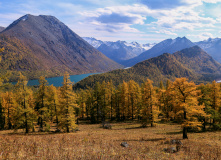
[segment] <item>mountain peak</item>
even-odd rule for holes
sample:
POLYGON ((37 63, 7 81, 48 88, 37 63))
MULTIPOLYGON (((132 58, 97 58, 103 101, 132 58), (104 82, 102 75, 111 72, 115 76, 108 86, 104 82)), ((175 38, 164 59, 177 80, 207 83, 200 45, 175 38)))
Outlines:
POLYGON ((188 39, 184 36, 185 37, 178 37, 174 40, 178 40, 183 41, 181 40, 185 41, 188 40, 189 41, 189 39, 188 39))
POLYGON ((121 66, 115 62, 114 62, 105 56, 100 52, 87 43, 79 36, 75 33, 63 23, 59 21, 56 17, 48 15, 32 16, 34 15, 27 14, 15 21, 0 34, 13 38, 10 42, 7 43, 12 43, 11 41, 18 41, 19 45, 22 44, 26 47, 30 55, 24 54, 24 57, 27 58, 25 62, 21 60, 17 59, 16 68, 18 63, 24 63, 24 66, 27 66, 28 62, 34 66, 29 70, 33 71, 34 69, 40 72, 44 71, 51 75, 61 75, 63 71, 67 71, 71 74, 78 74, 94 72, 100 72, 109 71, 116 68, 120 68, 121 66))
POLYGON ((27 14, 23 16, 16 20, 5 29, 7 29, 12 27, 18 24, 19 22, 24 21, 25 21, 29 18, 30 14, 27 14))

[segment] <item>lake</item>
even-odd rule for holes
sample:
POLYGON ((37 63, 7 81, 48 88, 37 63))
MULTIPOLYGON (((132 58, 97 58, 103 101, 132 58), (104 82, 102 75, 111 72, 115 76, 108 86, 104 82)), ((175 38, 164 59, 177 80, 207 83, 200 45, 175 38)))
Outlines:
MULTIPOLYGON (((63 78, 63 76, 59 77, 46 78, 47 82, 48 80, 49 85, 53 85, 52 84, 57 87, 62 86, 63 78)), ((70 79, 72 83, 73 82, 76 83, 85 78, 91 75, 98 74, 100 73, 87 73, 89 74, 74 75, 70 75, 70 79)), ((38 80, 29 80, 28 83, 29 86, 38 85, 39 85, 39 84, 38 80)), ((16 84, 18 82, 12 82, 12 84, 16 84)))

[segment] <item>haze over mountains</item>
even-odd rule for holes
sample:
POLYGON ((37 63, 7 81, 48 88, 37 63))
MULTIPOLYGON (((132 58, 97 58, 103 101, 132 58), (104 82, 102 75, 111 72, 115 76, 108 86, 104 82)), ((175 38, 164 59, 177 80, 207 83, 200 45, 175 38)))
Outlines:
POLYGON ((148 78, 154 81, 154 85, 159 85, 161 79, 165 84, 166 80, 173 80, 180 77, 186 77, 198 83, 204 82, 211 81, 218 77, 221 77, 221 64, 217 62, 208 54, 199 47, 197 45, 192 47, 188 48, 178 51, 173 54, 165 53, 157 57, 151 58, 147 60, 141 62, 127 69, 121 69, 115 70, 110 72, 97 75, 92 75, 77 83, 74 87, 79 88, 84 88, 87 86, 93 86, 94 82, 111 81, 116 85, 117 85, 125 81, 133 80, 139 83, 141 83, 148 78))
POLYGON ((172 79, 181 75, 189 77, 194 80, 200 80, 211 79, 220 74, 220 64, 214 60, 221 61, 220 48, 221 50, 221 39, 218 38, 194 43, 185 37, 178 37, 175 39, 167 39, 157 44, 140 44, 136 42, 128 43, 124 41, 118 41, 114 42, 108 41, 102 41, 86 37, 83 39, 56 18, 52 16, 44 16, 46 15, 35 16, 27 14, 15 21, 6 28, 0 26, 0 48, 4 47, 6 49, 0 55, 0 72, 12 71, 16 72, 21 71, 29 78, 33 79, 43 75, 47 77, 60 76, 66 71, 70 74, 79 74, 97 72, 105 72, 124 67, 121 64, 128 67, 135 66, 127 70, 119 70, 111 72, 120 77, 126 76, 130 79, 138 78, 140 80, 147 77, 161 79, 172 79), (205 49, 210 55, 201 49, 205 49), (202 48, 196 47, 196 44, 202 48), (210 78, 207 77, 210 73, 210 78), (174 53, 173 55, 168 53, 174 53))
POLYGON ((106 55, 108 57, 115 61, 124 65, 128 67, 135 65, 135 64, 150 58, 158 56, 164 53, 173 53, 180 50, 196 45, 197 45, 207 52, 209 54, 217 61, 221 63, 221 53, 220 55, 221 47, 221 39, 219 38, 213 38, 215 39, 210 38, 207 40, 202 41, 198 42, 192 42, 188 39, 185 37, 178 37, 175 39, 167 39, 161 42, 157 43, 149 44, 151 43, 144 44, 140 44, 136 42, 128 43, 124 41, 118 41, 114 42, 97 40, 98 39, 88 37, 84 37, 85 40, 90 44, 106 55))
POLYGON ((135 57, 139 55, 143 52, 151 48, 155 45, 155 43, 151 44, 150 43, 146 44, 140 44, 136 42, 127 43, 126 41, 115 41, 117 42, 106 41, 96 40, 98 39, 88 37, 84 37, 85 40, 94 47, 96 48, 108 57, 113 60, 119 63, 123 62, 122 61, 130 59, 135 57))
POLYGON ((182 38, 178 37, 175 39, 167 39, 157 44, 150 49, 144 52, 138 56, 134 58, 127 60, 122 63, 123 64, 128 67, 135 65, 137 63, 153 57, 156 57, 164 53, 173 53, 180 50, 194 46, 195 44, 193 43, 185 37, 182 38))
POLYGON ((2 53, 1 56, 3 60, 0 65, 3 66, 3 70, 20 71, 28 72, 27 75, 33 75, 28 78, 37 78, 41 74, 48 76, 58 76, 63 75, 64 71, 68 71, 69 74, 78 74, 98 72, 104 72, 119 68, 123 67, 122 66, 111 60, 90 45, 56 18, 52 16, 47 16, 43 15, 37 16, 29 15, 29 14, 20 18, 7 27, 4 31, 0 33, 0 47, 5 47, 5 52, 2 53))
POLYGON ((219 38, 213 38, 215 39, 209 38, 208 40, 200 41, 201 42, 197 42, 195 43, 199 46, 209 54, 217 61, 220 63, 221 63, 221 39, 219 38))
POLYGON ((0 26, 0 32, 2 32, 5 28, 0 26))

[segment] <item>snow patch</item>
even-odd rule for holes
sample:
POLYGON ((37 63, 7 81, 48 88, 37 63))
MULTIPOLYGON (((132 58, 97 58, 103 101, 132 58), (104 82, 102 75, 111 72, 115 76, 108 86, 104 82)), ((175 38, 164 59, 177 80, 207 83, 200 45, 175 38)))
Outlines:
POLYGON ((26 15, 21 18, 22 21, 26 21, 28 19, 28 15, 26 15))

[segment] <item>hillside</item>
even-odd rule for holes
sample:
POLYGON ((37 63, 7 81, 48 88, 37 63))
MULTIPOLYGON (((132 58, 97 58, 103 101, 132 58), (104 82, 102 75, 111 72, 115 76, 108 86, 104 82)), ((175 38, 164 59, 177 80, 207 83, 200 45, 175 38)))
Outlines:
POLYGON ((199 47, 197 46, 195 46, 190 48, 184 49, 181 51, 175 52, 173 55, 178 61, 186 66, 186 67, 190 68, 196 72, 202 74, 220 74, 221 68, 221 64, 216 61, 207 53, 199 47))
POLYGON ((135 65, 135 64, 153 57, 156 57, 164 53, 173 53, 180 50, 191 47, 192 47, 196 44, 193 43, 185 37, 182 38, 178 37, 175 39, 167 39, 157 44, 150 49, 142 53, 138 56, 134 58, 127 60, 121 63, 124 65, 129 67, 135 65))
POLYGON ((125 81, 133 80, 137 82, 137 83, 141 83, 147 78, 151 79, 154 83, 154 85, 159 85, 160 81, 166 82, 166 80, 173 80, 179 77, 186 77, 198 83, 207 81, 211 81, 217 78, 217 77, 221 77, 221 69, 220 71, 221 64, 212 59, 208 54, 197 46, 196 46, 176 52, 173 54, 166 53, 157 57, 146 60, 137 64, 130 68, 117 70, 106 73, 95 75, 90 76, 79 82, 73 88, 83 88, 88 85, 89 86, 93 86, 95 82, 99 81, 99 82, 112 80, 115 85, 117 85, 125 81))
MULTIPOLYGON (((10 64, 10 66, 5 66, 1 69, 13 71, 23 71, 30 78, 38 78, 39 75, 36 75, 35 72, 44 73, 45 76, 58 76, 62 75, 66 71, 70 74, 78 74, 98 72, 104 72, 119 68, 123 67, 122 66, 111 60, 90 45, 56 18, 52 16, 46 16, 42 15, 38 16, 29 15, 25 15, 17 20, 7 27, 4 31, 0 33, 1 41, 1 47, 9 48, 5 51, 7 52, 7 56, 10 56, 14 62, 10 64), (25 47, 26 52, 22 53, 22 59, 18 59, 12 54, 18 54, 17 50, 22 51, 25 47), (21 65, 24 67, 18 67, 17 64, 21 65)), ((3 58, 6 54, 6 53, 2 53, 3 58)), ((5 62, 9 59, 5 58, 5 62)))

